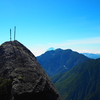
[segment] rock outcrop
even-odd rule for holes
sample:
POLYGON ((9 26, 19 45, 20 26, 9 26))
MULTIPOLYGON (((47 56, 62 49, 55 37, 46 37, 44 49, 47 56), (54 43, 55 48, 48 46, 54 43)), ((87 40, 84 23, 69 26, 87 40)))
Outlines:
POLYGON ((49 78, 40 65, 37 61, 34 55, 23 45, 20 42, 16 41, 10 41, 3 43, 0 47, 0 100, 61 100, 61 98, 58 92, 53 84, 50 80, 49 78))

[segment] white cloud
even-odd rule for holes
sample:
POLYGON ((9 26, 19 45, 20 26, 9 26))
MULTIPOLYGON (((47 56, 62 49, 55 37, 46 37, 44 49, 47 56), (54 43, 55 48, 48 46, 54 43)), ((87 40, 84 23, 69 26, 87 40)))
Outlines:
POLYGON ((88 38, 80 40, 77 41, 78 44, 100 44, 100 37, 94 37, 92 38, 88 38))
POLYGON ((46 52, 46 50, 44 49, 34 48, 36 49, 31 49, 31 52, 36 56, 38 56, 46 52))
POLYGON ((96 44, 100 44, 100 37, 93 37, 91 38, 86 38, 74 40, 66 40, 65 42, 59 43, 47 43, 43 45, 44 44, 35 45, 30 48, 29 48, 33 53, 35 56, 38 56, 44 53, 44 51, 45 53, 47 49, 51 47, 54 47, 55 49, 58 48, 67 49, 71 49, 78 52, 82 52, 95 53, 100 53, 100 48, 99 50, 100 46, 99 47, 95 47, 96 44))
POLYGON ((78 44, 100 44, 100 37, 93 37, 91 38, 87 38, 74 40, 67 40, 67 42, 56 44, 58 46, 73 45, 78 44))
POLYGON ((50 45, 53 43, 48 43, 50 45))

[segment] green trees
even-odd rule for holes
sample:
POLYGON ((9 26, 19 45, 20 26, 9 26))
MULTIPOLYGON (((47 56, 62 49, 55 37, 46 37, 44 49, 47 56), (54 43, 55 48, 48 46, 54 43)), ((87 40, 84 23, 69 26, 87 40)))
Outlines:
POLYGON ((100 59, 96 59, 96 60, 91 59, 73 68, 67 72, 62 74, 62 76, 57 80, 55 79, 58 75, 59 78, 59 74, 57 75, 56 76, 56 77, 52 77, 52 78, 55 82, 55 84, 58 89, 64 100, 71 100, 69 99, 76 100, 100 100, 100 94, 99 96, 100 90, 100 59))

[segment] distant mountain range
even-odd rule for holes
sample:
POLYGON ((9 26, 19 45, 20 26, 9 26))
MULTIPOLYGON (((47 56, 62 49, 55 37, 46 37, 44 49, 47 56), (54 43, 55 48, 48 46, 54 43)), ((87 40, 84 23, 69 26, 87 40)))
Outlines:
POLYGON ((52 77, 52 79, 59 91, 62 96, 63 100, 100 100, 100 59, 95 59, 97 60, 91 59, 89 60, 88 60, 83 63, 79 64, 79 65, 74 67, 70 70, 64 73, 59 74, 52 77))
POLYGON ((100 54, 87 53, 81 53, 84 55, 90 58, 91 58, 95 59, 100 58, 100 54))
POLYGON ((69 70, 75 66, 82 63, 83 62, 84 62, 89 59, 90 58, 88 58, 82 54, 80 54, 69 49, 65 50, 59 49, 54 50, 48 51, 41 55, 37 57, 38 62, 40 63, 49 76, 52 76, 59 73, 65 72, 69 70))

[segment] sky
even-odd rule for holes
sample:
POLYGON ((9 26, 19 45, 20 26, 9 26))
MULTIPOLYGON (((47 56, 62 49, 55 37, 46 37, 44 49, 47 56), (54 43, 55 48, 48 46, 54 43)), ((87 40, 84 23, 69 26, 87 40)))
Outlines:
POLYGON ((13 30, 14 32, 14 26, 16 26, 16 40, 17 40, 23 44, 29 49, 32 51, 35 56, 38 56, 45 52, 48 48, 52 47, 56 49, 58 48, 67 49, 71 49, 74 51, 81 52, 96 53, 100 53, 100 0, 0 0, 0 44, 10 40, 10 28, 12 31, 12 42, 14 38, 13 30))

